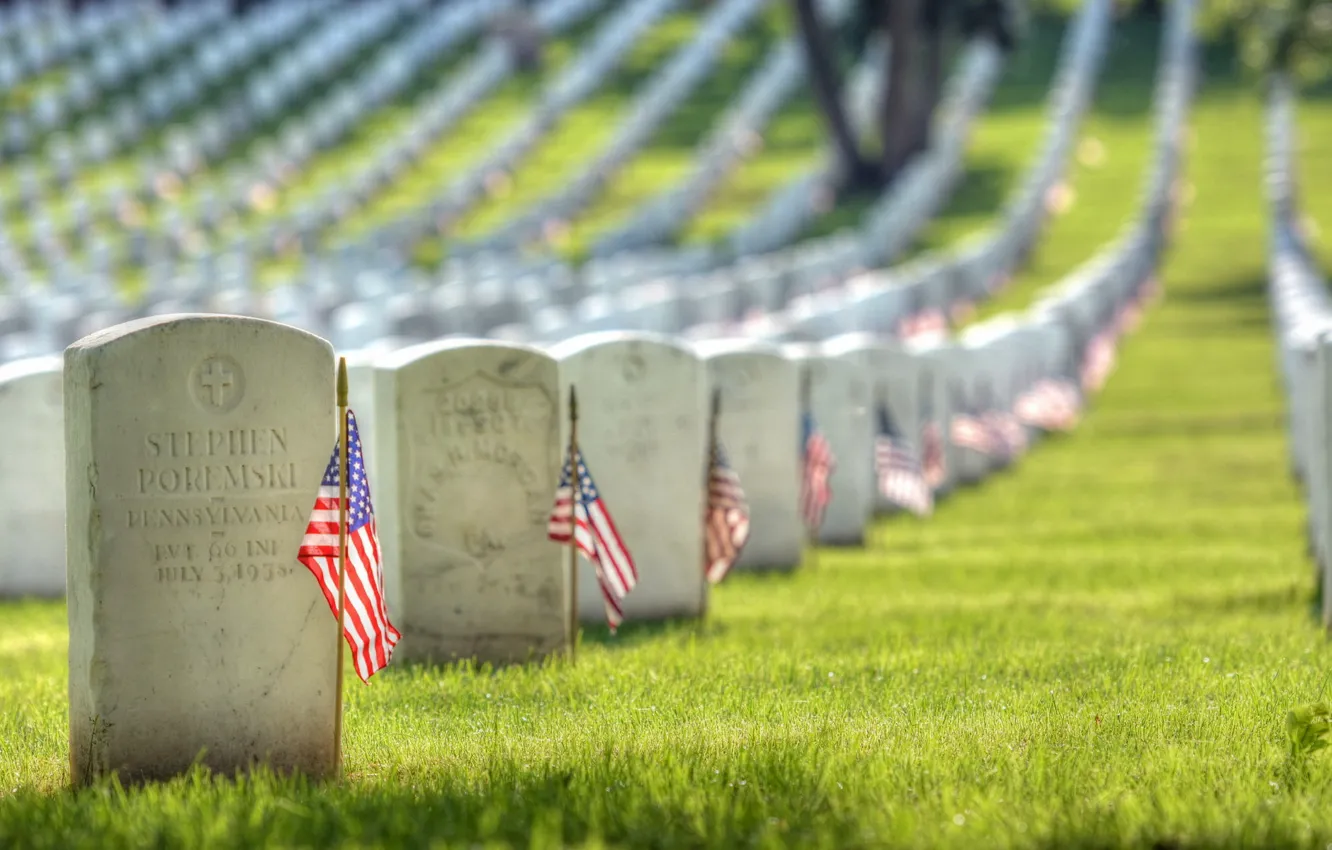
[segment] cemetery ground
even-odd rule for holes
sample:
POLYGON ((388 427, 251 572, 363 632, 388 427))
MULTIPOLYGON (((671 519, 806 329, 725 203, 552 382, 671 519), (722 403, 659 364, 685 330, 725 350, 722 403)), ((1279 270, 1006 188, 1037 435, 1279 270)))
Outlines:
MULTIPOLYGON (((1312 567, 1303 549, 1304 511, 1290 477, 1264 292, 1266 238, 1260 99, 1218 63, 1210 63, 1194 115, 1188 177, 1196 189, 1164 271, 1168 296, 1125 347, 1119 369, 1076 433, 1044 443, 1016 470, 947 500, 929 523, 898 518, 878 524, 866 550, 823 549, 814 563, 792 576, 735 576, 715 592, 707 620, 586 633, 575 667, 562 661, 492 670, 394 665, 365 688, 348 678, 345 780, 325 785, 266 776, 238 781, 193 776, 131 790, 109 783, 78 793, 67 791, 66 614, 60 603, 26 602, 0 605, 0 846, 423 846, 428 835, 442 846, 874 846, 1322 846, 1332 840, 1332 763, 1326 753, 1292 761, 1282 729, 1287 709, 1326 695, 1331 648, 1310 615, 1312 567)), ((1108 240, 1133 204, 1146 140, 1149 75, 1132 72, 1118 47, 1109 59, 1086 135, 1105 141, 1105 161, 1074 173, 1075 205, 1050 230, 1030 269, 998 306, 1015 306, 1108 240)), ((1332 132, 1332 97, 1308 98, 1301 113, 1303 203, 1314 219, 1332 228, 1332 201, 1312 189, 1332 181, 1332 158, 1309 147, 1332 132)), ((1032 146, 1015 144, 1001 152, 1009 169, 1020 169, 1032 146)), ((1022 108, 1034 128, 1043 117, 1036 97, 1022 108)))

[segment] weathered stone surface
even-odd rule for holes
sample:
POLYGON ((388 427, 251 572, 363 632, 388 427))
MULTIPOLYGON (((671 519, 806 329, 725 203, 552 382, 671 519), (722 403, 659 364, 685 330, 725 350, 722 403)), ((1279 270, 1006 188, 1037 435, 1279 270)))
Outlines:
MULTIPOLYGON (((702 565, 704 492, 706 468, 706 375, 696 352, 664 336, 641 333, 601 333, 576 337, 553 347, 550 352, 560 361, 561 402, 566 405, 569 385, 577 386, 580 446, 599 490, 638 569, 638 585, 625 602, 626 621, 701 615, 707 605, 707 588, 702 565)), ((604 606, 591 568, 581 557, 577 580, 577 611, 584 622, 604 622, 604 606)), ((567 411, 562 417, 562 446, 567 440, 567 411)))
POLYGON ((62 359, 58 356, 22 360, 0 367, 0 426, 8 439, 6 449, 0 456, 0 499, 5 507, 1 526, 8 553, 0 562, 0 597, 59 597, 65 593, 65 486, 63 428, 62 359))
POLYGON ((278 769, 326 775, 333 766, 335 654, 340 634, 314 579, 295 558, 335 436, 333 353, 328 343, 302 331, 267 321, 230 316, 177 315, 141 319, 85 338, 66 350, 64 377, 71 766, 76 783, 110 770, 128 779, 164 777, 187 770, 194 761, 228 773, 262 761, 278 769))
MULTIPOLYGON (((773 344, 747 341, 721 340, 697 343, 697 349, 706 364, 711 385, 721 390, 721 413, 718 433, 747 496, 751 513, 751 535, 735 569, 794 569, 801 561, 805 532, 798 505, 801 469, 801 422, 799 374, 797 364, 773 344)), ((830 482, 835 494, 840 478, 836 470, 830 482)))
POLYGON ((567 645, 572 601, 563 550, 547 539, 547 524, 561 464, 557 361, 544 352, 526 346, 476 340, 451 340, 410 347, 380 360, 376 369, 377 451, 380 457, 380 534, 385 553, 387 594, 403 635, 400 657, 441 661, 472 657, 484 662, 514 662, 558 651, 567 645))

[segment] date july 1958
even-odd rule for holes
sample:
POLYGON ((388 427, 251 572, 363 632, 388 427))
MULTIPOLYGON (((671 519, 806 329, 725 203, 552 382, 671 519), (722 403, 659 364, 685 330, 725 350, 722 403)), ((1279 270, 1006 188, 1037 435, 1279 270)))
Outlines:
POLYGON ((217 584, 269 582, 288 577, 301 568, 299 564, 273 563, 238 563, 225 564, 170 566, 157 567, 156 581, 160 584, 217 584))

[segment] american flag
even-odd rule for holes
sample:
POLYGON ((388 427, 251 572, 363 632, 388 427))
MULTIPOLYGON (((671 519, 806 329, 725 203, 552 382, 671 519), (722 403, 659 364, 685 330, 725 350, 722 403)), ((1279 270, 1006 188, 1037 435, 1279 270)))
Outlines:
POLYGON ((982 414, 982 421, 994 431, 996 443, 999 448, 998 456, 1007 462, 1025 453, 1030 443, 1025 428, 1016 415, 1010 411, 994 409, 982 414))
POLYGON ((939 424, 930 417, 922 428, 922 441, 921 460, 925 479, 933 491, 943 485, 947 474, 943 438, 939 424))
POLYGON ((749 508, 737 474, 730 466, 720 443, 714 443, 710 453, 707 508, 705 519, 705 549, 706 553, 705 574, 710 583, 717 584, 724 578, 738 559, 749 535, 749 508))
POLYGON ((990 422, 958 405, 958 411, 954 413, 950 425, 950 436, 953 444, 990 456, 1002 456, 1004 447, 999 435, 990 422))
POLYGON ((878 414, 878 433, 875 444, 875 468, 881 494, 891 503, 921 516, 929 515, 933 508, 933 490, 924 473, 923 466, 920 458, 895 427, 887 407, 880 404, 878 414))
MULTIPOLYGON (((389 663, 394 648, 401 636, 389 621, 384 598, 382 564, 361 442, 354 414, 348 409, 347 433, 350 448, 347 485, 348 557, 345 573, 345 617, 343 628, 357 673, 364 682, 389 663)), ((336 443, 325 473, 297 557, 315 576, 336 619, 338 611, 339 563, 339 504, 340 446, 336 443)))
POLYGON ((1080 376, 1084 392, 1097 392, 1103 387, 1114 368, 1116 355, 1114 336, 1109 330, 1102 330, 1095 335, 1087 347, 1080 376))
POLYGON ((926 308, 902 319, 899 323, 897 335, 900 339, 909 340, 920 338, 945 336, 948 329, 948 320, 944 312, 936 308, 926 308))
POLYGON ((949 320, 954 327, 964 324, 976 315, 976 308, 974 304, 970 299, 964 298, 959 298, 952 303, 949 308, 949 320))
POLYGON ((1128 301, 1118 310, 1115 320, 1115 329, 1117 334, 1122 335, 1134 333, 1140 327, 1143 314, 1143 306, 1136 298, 1128 301))
POLYGON ((1071 431, 1079 420, 1080 394, 1076 384, 1066 379, 1045 378, 1038 381, 1018 399, 1015 409, 1016 414, 1023 423, 1047 431, 1071 431))
POLYGON ((572 458, 567 458, 555 496, 555 502, 548 524, 548 538, 554 541, 567 544, 572 537, 576 546, 594 566, 606 608, 608 624, 613 632, 624 620, 621 603, 638 581, 636 567, 594 483, 579 449, 572 458), (573 480, 575 466, 577 470, 578 484, 576 491, 573 480))
POLYGON ((803 456, 804 460, 800 496, 801 513, 808 528, 815 530, 821 527, 827 507, 832 497, 829 481, 836 464, 829 443, 816 425, 812 414, 806 412, 803 417, 803 456))

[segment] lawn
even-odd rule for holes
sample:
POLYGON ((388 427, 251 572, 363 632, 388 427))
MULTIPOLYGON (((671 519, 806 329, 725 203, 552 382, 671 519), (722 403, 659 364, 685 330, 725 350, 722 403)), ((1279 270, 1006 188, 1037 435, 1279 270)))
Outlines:
MULTIPOLYGON (((858 847, 1323 846, 1332 840, 1332 756, 1290 762, 1282 733, 1287 709, 1327 695, 1331 654, 1310 613, 1312 571, 1303 544, 1304 507, 1290 478, 1264 297, 1266 226, 1261 184, 1262 109, 1254 88, 1212 56, 1196 110, 1188 178, 1197 189, 1164 272, 1168 296, 1126 346, 1118 371, 1077 433, 1042 444, 1015 470, 948 499, 929 522, 894 520, 876 527, 874 548, 821 551, 816 568, 781 577, 735 576, 716 591, 708 620, 586 633, 577 663, 499 669, 393 667, 368 686, 348 685, 345 781, 323 785, 270 777, 235 782, 195 776, 140 789, 67 790, 64 607, 55 603, 0 604, 0 845, 45 847, 454 846, 858 847)), ((1107 146, 1105 167, 1073 173, 1076 204, 999 307, 1016 307, 1112 237, 1142 183, 1139 168, 1099 180, 1122 156, 1142 162, 1148 74, 1108 65, 1097 104, 1125 103, 1123 127, 1100 115, 1086 128, 1107 146)), ((1332 132, 1332 99, 1323 96, 1302 106, 1302 178, 1308 187, 1330 185, 1332 158, 1312 146, 1332 132)), ((1032 154, 1030 144, 993 149, 994 167, 1016 173, 1032 154)), ((1043 120, 1041 97, 1003 107, 1005 122, 1043 120)), ((1308 191, 1308 212, 1332 234, 1332 200, 1308 191)))

